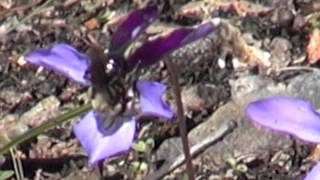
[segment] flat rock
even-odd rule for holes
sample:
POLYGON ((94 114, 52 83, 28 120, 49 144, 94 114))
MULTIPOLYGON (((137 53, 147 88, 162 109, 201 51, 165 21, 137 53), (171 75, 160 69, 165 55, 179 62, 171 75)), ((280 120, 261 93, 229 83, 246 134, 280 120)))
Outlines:
POLYGON ((309 101, 317 108, 319 108, 320 106, 320 71, 316 71, 314 72, 306 73, 298 76, 294 78, 289 82, 288 86, 288 90, 292 96, 297 97, 299 97, 309 101))
MULTIPOLYGON (((222 139, 205 150, 204 154, 212 156, 213 161, 218 164, 222 163, 224 155, 232 155, 233 157, 246 156, 261 157, 273 152, 291 147, 293 143, 293 139, 285 135, 255 126, 248 120, 244 113, 244 111, 248 103, 267 97, 277 95, 283 95, 299 97, 308 100, 317 107, 320 107, 320 98, 317 98, 316 92, 320 92, 320 72, 312 72, 300 75, 287 81, 289 83, 277 83, 267 78, 260 78, 254 77, 254 80, 242 80, 242 83, 247 82, 248 83, 246 87, 249 87, 253 90, 251 92, 244 90, 242 95, 240 94, 236 94, 231 101, 221 107, 216 111, 201 124, 194 128, 188 135, 191 146, 201 141, 211 135, 226 123, 231 121, 235 122, 237 126, 232 132, 228 134, 222 139), (254 85, 249 83, 254 83, 259 85, 258 88, 253 88, 254 85), (266 83, 261 87, 262 82, 266 83)), ((156 154, 158 160, 172 160, 178 155, 182 153, 181 143, 179 138, 172 138, 165 141, 159 148, 156 154)))

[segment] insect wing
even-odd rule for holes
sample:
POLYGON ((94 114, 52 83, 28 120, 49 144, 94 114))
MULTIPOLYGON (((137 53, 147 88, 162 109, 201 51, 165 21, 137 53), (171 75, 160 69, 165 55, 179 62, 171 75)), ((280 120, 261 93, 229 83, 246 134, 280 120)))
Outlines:
POLYGON ((138 63, 140 67, 145 67, 153 64, 159 60, 162 56, 171 52, 189 43, 197 40, 209 34, 217 29, 218 23, 212 22, 208 22, 193 28, 183 28, 172 31, 171 33, 163 37, 158 38, 154 40, 148 41, 138 48, 129 58, 127 62, 129 67, 135 67, 138 63))
POLYGON ((156 20, 159 16, 158 8, 155 6, 149 6, 142 9, 137 10, 131 13, 122 23, 112 37, 110 45, 110 53, 112 54, 116 51, 121 54, 122 54, 129 45, 132 42, 142 33, 143 33, 148 26, 156 20))

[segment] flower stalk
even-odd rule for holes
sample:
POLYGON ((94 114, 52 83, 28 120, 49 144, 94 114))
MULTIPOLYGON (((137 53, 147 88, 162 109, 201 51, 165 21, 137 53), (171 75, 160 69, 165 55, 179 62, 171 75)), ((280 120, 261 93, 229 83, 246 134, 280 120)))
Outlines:
POLYGON ((170 75, 170 79, 172 84, 175 97, 175 100, 177 108, 177 116, 179 123, 179 130, 182 143, 183 147, 183 149, 186 161, 186 169, 188 176, 189 180, 193 180, 194 178, 194 174, 192 162, 192 158, 191 158, 189 145, 187 133, 187 129, 186 122, 184 114, 183 103, 182 105, 181 90, 180 85, 178 79, 178 71, 175 64, 168 59, 165 59, 164 61, 170 75))

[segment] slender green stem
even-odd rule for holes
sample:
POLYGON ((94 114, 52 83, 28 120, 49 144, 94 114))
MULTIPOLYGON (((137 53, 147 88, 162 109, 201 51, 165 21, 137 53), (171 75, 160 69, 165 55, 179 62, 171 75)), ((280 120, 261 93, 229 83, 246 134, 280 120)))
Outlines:
MULTIPOLYGON (((20 175, 20 179, 23 180, 24 180, 24 172, 22 164, 21 159, 18 155, 16 158, 16 159, 18 167, 18 170, 20 175)), ((18 148, 14 147, 13 146, 14 154, 17 155, 17 149, 18 148)))
POLYGON ((189 179, 189 180, 193 180, 194 178, 194 173, 193 169, 192 160, 190 153, 190 151, 187 134, 186 120, 185 119, 182 101, 181 98, 181 90, 180 85, 178 79, 178 72, 175 64, 170 61, 171 60, 166 59, 165 61, 166 67, 167 68, 170 75, 170 78, 172 82, 174 91, 177 108, 177 115, 179 122, 179 127, 180 135, 182 142, 184 153, 186 161, 186 168, 189 179))
POLYGON ((10 142, 0 149, 0 155, 1 155, 5 153, 11 148, 16 146, 40 134, 49 129, 59 125, 70 120, 75 117, 80 115, 88 111, 93 108, 92 107, 91 104, 85 104, 68 112, 56 118, 54 118, 43 124, 28 131, 22 135, 16 138, 10 142))
POLYGON ((15 156, 14 148, 10 148, 9 151, 10 149, 10 154, 12 159, 15 175, 17 180, 21 180, 20 173, 20 171, 18 167, 17 160, 15 156))

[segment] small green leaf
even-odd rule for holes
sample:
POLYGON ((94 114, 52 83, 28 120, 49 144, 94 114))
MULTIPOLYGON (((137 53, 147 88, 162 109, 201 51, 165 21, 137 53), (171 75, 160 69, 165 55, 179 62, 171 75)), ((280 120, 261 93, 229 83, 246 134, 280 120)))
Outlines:
POLYGON ((146 152, 147 150, 147 144, 143 141, 138 141, 138 142, 133 144, 132 147, 135 151, 140 152, 146 152))
POLYGON ((155 142, 153 138, 148 138, 146 141, 146 143, 148 146, 151 151, 155 146, 155 142))
POLYGON ((84 9, 85 11, 89 12, 93 12, 97 9, 97 5, 95 3, 88 1, 83 1, 82 0, 81 5, 84 9))
POLYGON ((116 15, 116 12, 115 11, 107 10, 103 13, 103 14, 97 17, 97 19, 101 22, 107 22, 111 19, 116 15))
POLYGON ((145 162, 141 162, 139 168, 139 170, 144 172, 148 170, 148 164, 145 162))
POLYGON ((135 161, 131 163, 131 165, 134 171, 144 172, 148 170, 148 164, 145 162, 143 162, 135 161))
POLYGON ((8 170, 4 170, 6 171, 0 171, 0 180, 4 180, 8 179, 14 175, 14 171, 8 170))
POLYGON ((228 165, 232 168, 235 168, 237 164, 237 163, 236 159, 229 154, 225 156, 224 159, 228 165))
POLYGON ((245 164, 240 164, 236 166, 236 170, 238 170, 238 171, 243 173, 247 172, 248 168, 245 164))

